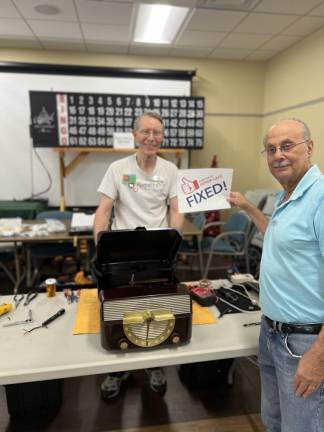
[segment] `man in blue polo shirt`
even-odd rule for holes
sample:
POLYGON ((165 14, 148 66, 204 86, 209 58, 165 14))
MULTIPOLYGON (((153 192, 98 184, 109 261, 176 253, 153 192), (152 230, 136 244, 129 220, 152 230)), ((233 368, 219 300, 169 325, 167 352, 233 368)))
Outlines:
POLYGON ((229 201, 246 211, 255 223, 260 231, 265 233, 260 273, 260 302, 263 314, 259 344, 259 360, 262 389, 262 418, 268 432, 324 432, 324 236, 324 177, 316 165, 312 165, 310 159, 313 152, 313 144, 309 129, 305 123, 296 119, 287 119, 275 123, 268 131, 264 139, 264 152, 271 173, 283 187, 283 192, 279 194, 273 214, 269 222, 256 207, 237 192, 230 193, 229 201))

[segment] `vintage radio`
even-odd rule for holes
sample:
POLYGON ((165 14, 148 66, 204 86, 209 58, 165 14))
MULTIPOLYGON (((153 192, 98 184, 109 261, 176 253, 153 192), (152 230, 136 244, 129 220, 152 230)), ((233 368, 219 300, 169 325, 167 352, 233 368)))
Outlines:
POLYGON ((140 348, 145 349, 160 346, 178 345, 189 342, 191 337, 192 317, 192 309, 191 298, 185 286, 179 283, 175 277, 176 256, 182 237, 176 229, 138 229, 134 230, 119 230, 100 233, 97 249, 97 255, 94 268, 97 280, 101 305, 100 309, 101 337, 102 346, 107 349, 122 350, 140 348))

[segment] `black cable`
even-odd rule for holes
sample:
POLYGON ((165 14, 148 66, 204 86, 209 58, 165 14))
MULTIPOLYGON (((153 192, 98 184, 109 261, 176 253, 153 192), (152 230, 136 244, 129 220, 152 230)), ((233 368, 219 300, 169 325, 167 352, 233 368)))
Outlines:
POLYGON ((36 148, 33 148, 34 152, 44 170, 47 175, 47 176, 49 183, 47 187, 42 191, 37 193, 37 194, 32 193, 32 194, 30 197, 22 199, 25 201, 31 200, 38 197, 43 194, 47 192, 51 189, 52 185, 52 178, 50 173, 37 151, 36 148))

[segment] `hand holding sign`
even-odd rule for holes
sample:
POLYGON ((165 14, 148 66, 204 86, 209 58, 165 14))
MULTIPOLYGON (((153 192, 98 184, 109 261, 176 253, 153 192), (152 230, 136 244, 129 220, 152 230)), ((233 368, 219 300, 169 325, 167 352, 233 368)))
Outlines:
POLYGON ((203 169, 179 170, 178 175, 178 200, 180 212, 184 213, 200 211, 216 210, 219 209, 230 208, 230 205, 226 198, 230 192, 232 179, 233 169, 222 169, 210 168, 208 169, 203 169))

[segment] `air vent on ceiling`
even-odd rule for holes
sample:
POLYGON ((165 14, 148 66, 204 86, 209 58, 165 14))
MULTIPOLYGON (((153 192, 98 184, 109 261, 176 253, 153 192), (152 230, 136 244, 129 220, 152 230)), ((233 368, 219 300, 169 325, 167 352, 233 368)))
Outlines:
POLYGON ((248 11, 251 11, 255 7, 259 0, 197 0, 197 7, 204 8, 224 10, 248 11))

